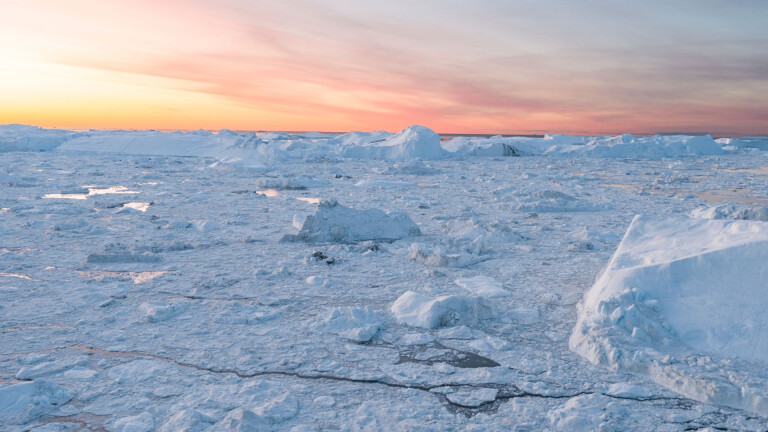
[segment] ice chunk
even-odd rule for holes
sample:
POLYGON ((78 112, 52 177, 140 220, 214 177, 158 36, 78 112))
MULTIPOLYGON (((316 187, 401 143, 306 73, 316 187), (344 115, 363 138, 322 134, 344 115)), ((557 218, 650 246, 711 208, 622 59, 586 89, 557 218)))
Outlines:
POLYGON ((489 298, 510 296, 509 292, 502 288, 502 284, 493 278, 486 276, 478 276, 470 278, 461 278, 456 280, 455 283, 475 295, 489 298))
POLYGON ((315 324, 315 328, 335 334, 345 338, 360 342, 366 342, 372 339, 376 335, 384 321, 377 316, 371 306, 367 306, 364 308, 355 308, 347 307, 334 309, 322 320, 315 324))
POLYGON ((152 432, 155 428, 154 419, 152 415, 146 412, 140 414, 122 418, 116 421, 115 422, 111 430, 118 432, 152 432))
POLYGON ((231 411, 220 421, 216 425, 217 428, 221 430, 244 432, 268 430, 271 430, 269 422, 262 417, 249 410, 241 408, 238 408, 231 411))
POLYGON ((140 307, 145 315, 145 319, 149 322, 159 322, 167 320, 179 315, 187 309, 189 303, 185 301, 173 301, 159 300, 155 301, 142 303, 140 307))
POLYGON ((408 291, 399 297, 394 303, 391 310, 398 321, 411 326, 431 329, 456 325, 475 325, 481 320, 492 318, 496 316, 491 303, 486 298, 457 295, 452 295, 437 297, 430 297, 412 291, 408 291))
POLYGON ((579 306, 578 320, 570 339, 570 348, 595 364, 647 374, 658 384, 697 400, 768 414, 768 341, 764 331, 768 298, 765 282, 768 278, 768 222, 693 219, 656 219, 638 216, 633 221, 604 273, 587 293, 579 306))
POLYGON ((405 213, 399 212, 386 213, 380 209, 358 210, 342 206, 334 200, 321 202, 314 215, 308 216, 304 221, 298 234, 284 237, 283 241, 303 241, 313 243, 319 242, 350 243, 369 240, 382 241, 392 241, 408 237, 421 235, 418 227, 405 213))
POLYGON ((605 408, 612 400, 604 395, 596 394, 589 394, 574 397, 568 400, 562 407, 555 409, 548 413, 548 418, 554 427, 554 430, 565 431, 575 431, 602 430, 601 425, 605 408))
POLYGON ((70 390, 55 383, 43 380, 38 380, 8 385, 0 388, 0 417, 3 423, 25 423, 43 414, 56 406, 67 402, 74 397, 74 393, 70 390))

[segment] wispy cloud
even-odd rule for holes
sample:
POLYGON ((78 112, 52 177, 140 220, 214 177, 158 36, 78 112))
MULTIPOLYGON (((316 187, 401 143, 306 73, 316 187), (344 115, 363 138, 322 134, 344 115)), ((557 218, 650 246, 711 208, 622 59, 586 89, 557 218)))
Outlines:
MULTIPOLYGON (((675 129, 760 131, 768 101, 768 36, 754 25, 768 26, 768 17, 762 4, 743 2, 725 9, 722 2, 636 3, 592 1, 575 3, 555 0, 508 2, 486 0, 478 2, 428 1, 413 5, 398 1, 373 6, 345 0, 323 1, 298 0, 289 4, 264 1, 168 1, 157 11, 155 2, 143 0, 118 6, 84 0, 76 0, 66 7, 53 1, 16 2, 5 33, 18 41, 13 43, 49 62, 134 76, 137 83, 160 77, 179 91, 209 95, 245 117, 257 110, 270 112, 283 119, 281 126, 296 120, 294 129, 321 128, 325 117, 333 129, 394 129, 418 122, 440 130, 460 131, 544 129, 564 132, 675 129), (57 20, 58 13, 67 14, 67 26, 57 20), (729 24, 728 19, 741 21, 741 28, 729 24)), ((269 128, 254 117, 254 127, 269 128)))

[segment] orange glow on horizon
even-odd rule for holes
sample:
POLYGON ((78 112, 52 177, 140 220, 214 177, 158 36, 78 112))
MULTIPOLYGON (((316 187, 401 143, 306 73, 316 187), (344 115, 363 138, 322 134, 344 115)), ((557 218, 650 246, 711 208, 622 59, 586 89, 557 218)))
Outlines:
MULTIPOLYGON (((735 50, 725 31, 721 42, 702 45, 698 40, 679 46, 655 38, 668 33, 687 41, 700 35, 695 24, 687 34, 675 25, 661 26, 658 34, 629 34, 609 16, 593 18, 611 38, 573 21, 564 2, 562 16, 548 10, 527 12, 546 12, 553 21, 547 24, 529 23, 510 5, 507 14, 482 14, 480 6, 456 5, 438 10, 424 2, 404 18, 394 6, 361 4, 339 0, 324 5, 300 0, 290 7, 264 1, 106 1, 8 0, 0 20, 0 122, 77 129, 207 129, 319 131, 379 130, 396 131, 415 123, 443 133, 560 133, 593 135, 614 133, 701 132, 742 135, 768 133, 768 79, 755 59, 767 50, 759 43, 735 50), (455 24, 466 19, 464 28, 455 24)), ((765 19, 748 10, 738 17, 756 24, 765 19)), ((725 16, 720 12, 695 18, 703 22, 725 16)))

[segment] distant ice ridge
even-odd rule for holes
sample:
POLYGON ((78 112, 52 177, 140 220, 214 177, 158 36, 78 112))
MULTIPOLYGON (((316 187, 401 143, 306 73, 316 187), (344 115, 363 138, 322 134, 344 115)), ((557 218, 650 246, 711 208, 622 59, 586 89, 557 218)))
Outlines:
POLYGON ((578 309, 578 320, 570 339, 570 348, 593 363, 617 370, 625 370, 648 375, 657 383, 696 400, 747 410, 768 416, 768 291, 765 286, 768 279, 768 222, 674 218, 658 219, 636 216, 603 274, 586 294, 578 309))
POLYGON ((683 135, 667 136, 635 137, 629 133, 615 137, 596 139, 584 145, 556 145, 546 151, 545 155, 573 157, 612 158, 656 159, 698 155, 720 155, 724 153, 721 147, 710 135, 700 136, 687 136, 683 135))
POLYGON ((751 137, 729 138, 721 138, 716 140, 716 142, 724 146, 730 146, 738 149, 745 148, 750 148, 764 150, 768 150, 768 137, 764 136, 760 137, 751 137))
POLYGON ((39 152, 44 151, 50 151, 56 148, 65 142, 81 134, 72 131, 52 129, 43 129, 38 127, 13 124, 11 125, 0 125, 0 152, 25 151, 39 152))
POLYGON ((341 205, 335 200, 321 202, 313 215, 307 216, 305 220, 301 222, 298 234, 285 236, 283 241, 302 241, 312 243, 354 243, 367 240, 378 241, 393 241, 408 237, 420 235, 420 230, 407 214, 400 212, 387 213, 379 209, 359 210, 346 207, 341 205))
POLYGON ((429 160, 446 158, 448 154, 440 144, 440 136, 426 127, 415 125, 407 128, 394 135, 381 140, 360 143, 348 147, 342 152, 342 156, 348 158, 371 159, 400 160, 419 159, 429 160))

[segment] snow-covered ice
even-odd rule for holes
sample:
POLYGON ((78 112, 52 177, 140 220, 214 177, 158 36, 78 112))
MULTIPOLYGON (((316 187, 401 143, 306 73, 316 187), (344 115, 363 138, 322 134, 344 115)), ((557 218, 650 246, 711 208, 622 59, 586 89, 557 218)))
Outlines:
POLYGON ((0 431, 340 430, 765 430, 768 350, 763 329, 768 161, 764 138, 658 137, 461 137, 443 141, 428 128, 412 127, 400 132, 301 133, 110 131, 71 131, 0 125, 0 431))

